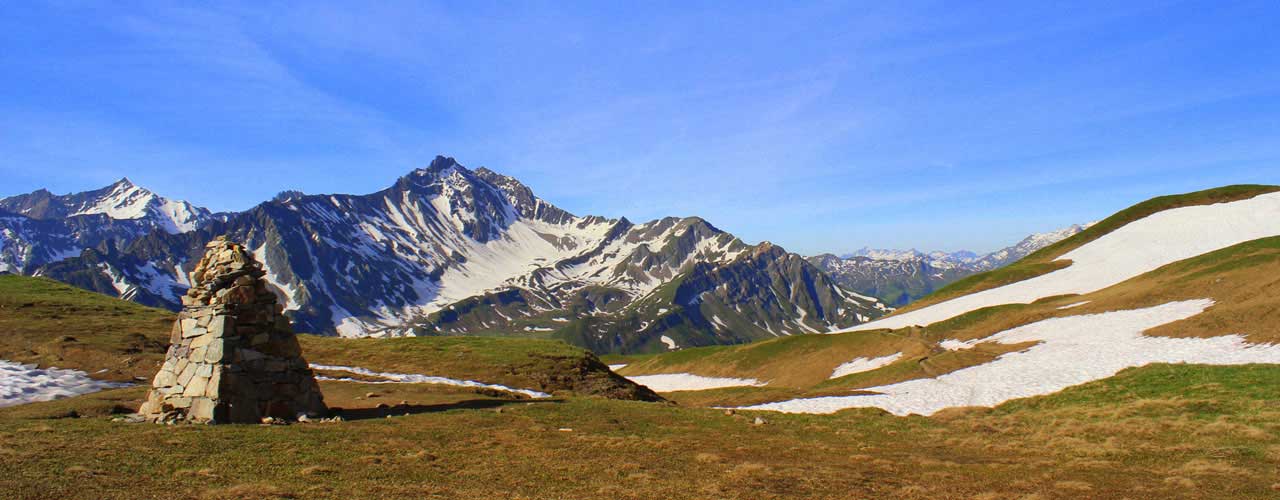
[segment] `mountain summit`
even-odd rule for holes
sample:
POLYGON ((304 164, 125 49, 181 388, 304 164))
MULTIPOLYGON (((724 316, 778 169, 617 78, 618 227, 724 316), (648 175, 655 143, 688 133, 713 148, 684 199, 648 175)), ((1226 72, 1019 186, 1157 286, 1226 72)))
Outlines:
POLYGON ((55 195, 43 189, 27 194, 0 199, 0 210, 22 215, 39 220, 54 220, 83 215, 103 214, 114 220, 135 220, 170 233, 190 232, 211 216, 210 211, 181 200, 170 200, 134 184, 126 177, 108 186, 95 190, 64 195, 55 195))
POLYGON ((123 178, 101 189, 63 195, 55 195, 44 189, 21 195, 0 199, 0 273, 32 273, 42 266, 78 255, 86 248, 95 248, 105 252, 122 250, 126 244, 154 231, 175 234, 190 232, 215 217, 208 210, 184 201, 164 198, 123 178))

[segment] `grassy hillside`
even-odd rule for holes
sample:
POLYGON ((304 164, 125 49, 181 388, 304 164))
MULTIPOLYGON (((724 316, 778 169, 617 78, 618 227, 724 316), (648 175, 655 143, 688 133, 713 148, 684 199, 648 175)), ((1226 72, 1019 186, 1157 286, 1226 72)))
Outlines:
POLYGON ((82 370, 92 372, 105 368, 110 371, 99 376, 108 380, 129 381, 136 377, 150 379, 161 362, 168 344, 174 313, 108 297, 48 279, 0 274, 0 359, 82 370))
POLYGON ((1070 261, 1056 261, 1063 255, 1103 236, 1126 224, 1158 212, 1175 208, 1230 202, 1248 199, 1263 194, 1280 191, 1280 186, 1264 185, 1232 185, 1177 195, 1162 196, 1139 203, 1114 214, 1082 232, 1033 253, 1013 264, 999 269, 970 276, 946 286, 898 311, 900 313, 918 309, 953 298, 1040 276, 1069 265, 1070 261))
MULTIPOLYGON (((100 378, 117 381, 150 380, 162 362, 175 314, 169 311, 145 307, 42 278, 0 275, 0 359, 83 370, 100 378)), ((304 356, 313 363, 354 366, 383 371, 424 374, 481 381, 549 392, 561 391, 623 398, 652 397, 648 392, 612 373, 591 352, 556 341, 532 339, 431 337, 381 340, 340 338, 300 335, 304 356)))
POLYGON ((1022 345, 980 344, 971 350, 949 351, 937 346, 944 339, 969 340, 983 338, 998 332, 1045 319, 1110 311, 1144 308, 1181 300, 1212 298, 1217 304, 1197 316, 1149 330, 1146 334, 1173 337, 1208 337, 1240 333, 1251 343, 1280 343, 1280 258, 1280 236, 1251 241, 1174 263, 1092 294, 1048 297, 1031 304, 1011 304, 980 309, 927 327, 781 338, 747 345, 694 349, 643 357, 612 357, 610 363, 628 363, 619 372, 625 375, 685 372, 708 376, 751 378, 769 382, 769 387, 749 387, 671 394, 671 398, 685 405, 741 405, 801 397, 848 394, 852 391, 916 378, 931 377, 986 362, 1003 353, 1023 349, 1022 345), (901 351, 904 356, 888 366, 831 380, 826 379, 838 365, 858 357, 873 358, 901 351), (1081 302, 1087 303, 1065 310, 1060 307, 1081 302))
MULTIPOLYGON (((1152 365, 1047 396, 1012 401, 993 409, 952 409, 931 417, 895 417, 874 409, 847 410, 831 416, 718 411, 700 405, 843 393, 896 380, 934 375, 991 359, 995 350, 940 351, 933 347, 940 338, 977 338, 1022 321, 1210 295, 1220 302, 1200 316, 1164 327, 1166 335, 1214 335, 1224 329, 1249 333, 1252 340, 1280 339, 1273 330, 1280 307, 1280 238, 1267 238, 1176 263, 1089 296, 1051 297, 1035 304, 992 307, 922 329, 789 337, 740 346, 699 348, 659 355, 605 358, 630 364, 623 372, 655 369, 771 379, 777 386, 674 394, 681 407, 583 396, 569 389, 548 400, 517 399, 505 394, 431 385, 328 382, 321 384, 330 405, 340 407, 349 421, 334 424, 174 426, 112 422, 112 415, 133 410, 146 387, 137 386, 56 401, 0 409, 0 489, 6 498, 576 498, 580 499, 985 498, 1275 498, 1280 483, 1280 366, 1152 365), (905 351, 903 360, 878 370, 827 380, 833 366, 854 357, 879 355, 905 351), (1056 307, 1084 300, 1093 302, 1063 312, 1056 307)), ((46 280, 0 276, 0 356, 89 369, 121 363, 113 378, 153 371, 171 314, 119 301, 46 280)), ((540 383, 531 370, 568 360, 598 361, 587 352, 558 342, 488 338, 349 340, 303 336, 305 356, 316 362, 435 374, 525 386, 540 383)))
POLYGON ((437 392, 406 416, 352 420, 344 423, 282 426, 165 426, 119 423, 95 416, 136 388, 0 410, 0 488, 7 498, 538 498, 616 499, 949 498, 1274 498, 1280 485, 1280 405, 1280 366, 1203 367, 1158 365, 1139 369, 1051 396, 1013 402, 992 410, 960 410, 931 418, 890 416, 873 410, 854 410, 830 416, 764 414, 767 425, 752 425, 753 414, 587 398, 528 403, 496 400, 473 394, 437 392))

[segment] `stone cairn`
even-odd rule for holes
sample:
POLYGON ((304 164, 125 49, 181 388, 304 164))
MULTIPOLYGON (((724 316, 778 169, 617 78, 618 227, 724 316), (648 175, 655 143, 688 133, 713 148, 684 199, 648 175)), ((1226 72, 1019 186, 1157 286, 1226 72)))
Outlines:
POLYGON ((182 300, 184 307, 174 324, 165 362, 153 380, 153 387, 139 412, 145 419, 156 422, 252 423, 321 417, 328 412, 313 373, 302 356, 300 345, 275 295, 266 288, 261 267, 240 245, 219 237, 206 245, 206 253, 191 275, 192 286, 182 300))

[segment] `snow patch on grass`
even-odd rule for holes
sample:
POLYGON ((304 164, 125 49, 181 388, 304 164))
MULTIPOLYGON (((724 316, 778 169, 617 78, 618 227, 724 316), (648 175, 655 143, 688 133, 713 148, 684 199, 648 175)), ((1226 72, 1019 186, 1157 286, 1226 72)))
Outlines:
POLYGON ((976 340, 966 341, 962 341, 954 339, 946 339, 940 342, 939 341, 939 346, 950 351, 963 350, 972 349, 977 342, 976 340))
POLYGON ((1059 310, 1064 310, 1073 308, 1084 305, 1089 303, 1091 301, 1085 300, 1087 301, 1082 301, 1062 306, 1057 308, 1059 310))
POLYGON ((644 385, 657 392, 666 392, 713 389, 730 387, 763 386, 767 384, 754 379, 708 377, 684 373, 673 373, 671 374, 643 375, 626 377, 630 380, 638 384, 644 385))
POLYGON ((677 343, 671 338, 664 335, 660 337, 661 342, 666 345, 669 350, 674 350, 678 349, 677 343))
POLYGON ((622 364, 612 364, 607 366, 612 370, 616 370, 615 371, 623 368, 627 366, 629 364, 624 363, 622 364))
POLYGON ((76 370, 52 368, 40 369, 33 365, 26 365, 0 359, 0 407, 10 406, 41 401, 46 401, 95 392, 106 389, 126 386, 127 384, 101 381, 90 378, 86 373, 76 370))
POLYGON ((1193 363, 1219 365, 1258 363, 1280 363, 1280 344, 1248 344, 1241 335, 1227 335, 1209 338, 1173 338, 1144 336, 1142 332, 1154 327, 1195 316, 1214 304, 1210 298, 1169 303, 1148 308, 1048 319, 1001 332, 975 342, 994 342, 1013 344, 1035 341, 1039 343, 1023 351, 1005 354, 988 363, 963 369, 934 378, 914 380, 866 389, 875 395, 805 398, 758 405, 747 408, 792 413, 831 413, 848 408, 878 407, 897 415, 919 414, 929 415, 948 407, 976 406, 991 407, 1010 400, 1053 393, 1069 387, 1113 376, 1123 369, 1155 363, 1193 363))
POLYGON ((859 357, 836 367, 828 379, 833 379, 856 373, 870 371, 892 363, 902 357, 903 353, 899 352, 890 355, 872 358, 859 357))
POLYGON ((317 375, 317 380, 343 381, 365 383, 419 383, 447 385, 464 387, 490 389, 521 394, 534 398, 549 398, 550 394, 527 389, 518 389, 496 384, 489 384, 475 381, 454 379, 450 378, 417 374, 378 372, 359 367, 332 365, 311 364, 311 369, 320 370, 346 372, 364 376, 385 379, 378 381, 359 380, 347 377, 341 377, 337 378, 317 375))

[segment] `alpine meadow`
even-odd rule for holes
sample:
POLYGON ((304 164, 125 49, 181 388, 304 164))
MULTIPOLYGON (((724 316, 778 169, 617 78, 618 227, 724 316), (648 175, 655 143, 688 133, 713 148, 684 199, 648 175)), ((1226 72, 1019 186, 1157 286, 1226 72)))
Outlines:
POLYGON ((895 4, 860 2, 738 3, 258 3, 230 0, 201 4, 28 1, 0 6, 0 171, 0 496, 23 499, 955 499, 1280 499, 1280 120, 1280 6, 1268 2, 895 4))

